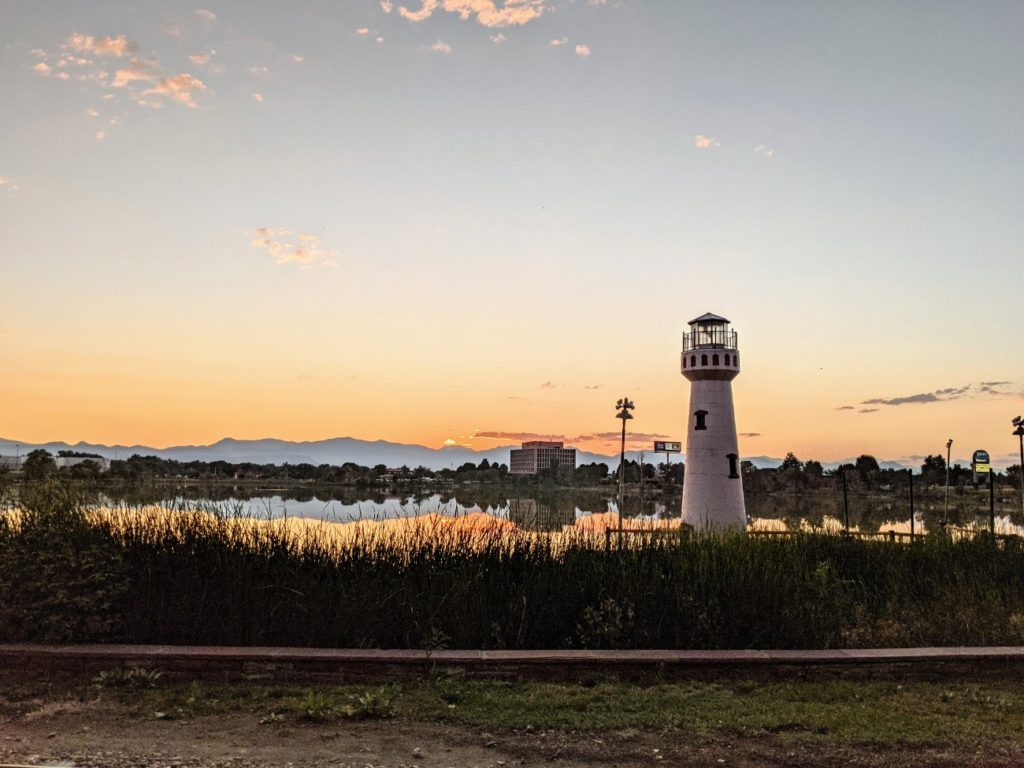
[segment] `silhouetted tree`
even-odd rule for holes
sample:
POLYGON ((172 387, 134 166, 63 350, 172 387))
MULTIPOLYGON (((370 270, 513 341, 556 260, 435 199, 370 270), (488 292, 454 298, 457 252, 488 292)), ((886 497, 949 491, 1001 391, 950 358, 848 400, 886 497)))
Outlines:
POLYGON ((34 481, 44 480, 56 470, 56 462, 50 453, 43 449, 36 449, 27 454, 25 461, 22 467, 26 479, 34 481))
POLYGON ((803 473, 809 477, 814 478, 821 478, 823 475, 823 468, 820 462, 816 460, 809 460, 803 464, 803 473))
POLYGON ((785 472, 786 471, 793 470, 800 471, 802 467, 802 463, 792 452, 788 452, 785 457, 778 470, 785 472))

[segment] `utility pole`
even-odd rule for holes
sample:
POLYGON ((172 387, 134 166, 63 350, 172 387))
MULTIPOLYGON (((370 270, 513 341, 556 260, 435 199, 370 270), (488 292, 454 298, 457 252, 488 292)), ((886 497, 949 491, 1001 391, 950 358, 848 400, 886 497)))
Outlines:
POLYGON ((949 491, 950 469, 950 465, 951 447, 953 443, 952 437, 947 442, 946 446, 947 450, 946 467, 945 492, 943 524, 944 526, 948 521, 948 501, 949 491))
POLYGON ((619 543, 621 548, 622 538, 622 513, 624 497, 624 476, 625 470, 624 461, 626 426, 626 421, 634 418, 630 412, 636 406, 627 396, 618 400, 616 404, 618 411, 616 418, 622 419, 622 425, 617 505, 618 513, 619 543))
POLYGON ((1020 470, 1019 475, 1021 490, 1021 501, 1022 513, 1024 513, 1024 420, 1021 416, 1017 416, 1011 421, 1016 428, 1012 434, 1018 436, 1020 443, 1020 470))
POLYGON ((910 529, 911 541, 913 541, 915 530, 914 494, 913 479, 913 469, 908 469, 909 496, 910 514, 910 529))
POLYGON ((994 492, 994 477, 995 473, 994 469, 990 468, 988 473, 989 475, 989 501, 990 531, 994 536, 995 532, 995 515, 994 492))

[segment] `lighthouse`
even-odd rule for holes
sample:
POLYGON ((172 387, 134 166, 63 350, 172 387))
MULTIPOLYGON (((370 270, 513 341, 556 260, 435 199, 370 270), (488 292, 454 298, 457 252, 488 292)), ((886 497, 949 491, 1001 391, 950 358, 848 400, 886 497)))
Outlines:
POLYGON ((682 504, 682 521, 698 529, 746 528, 746 519, 731 382, 739 374, 740 364, 736 332, 730 329, 730 321, 718 315, 707 313, 689 322, 689 331, 683 333, 681 372, 690 382, 690 397, 682 504))

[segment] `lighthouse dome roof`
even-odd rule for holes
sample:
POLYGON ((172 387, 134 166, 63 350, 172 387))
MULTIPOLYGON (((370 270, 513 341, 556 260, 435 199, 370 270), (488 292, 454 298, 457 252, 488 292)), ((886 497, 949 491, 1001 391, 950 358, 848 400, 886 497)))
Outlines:
POLYGON ((723 323, 727 324, 730 322, 728 319, 712 313, 706 313, 688 322, 688 325, 712 323, 723 323))

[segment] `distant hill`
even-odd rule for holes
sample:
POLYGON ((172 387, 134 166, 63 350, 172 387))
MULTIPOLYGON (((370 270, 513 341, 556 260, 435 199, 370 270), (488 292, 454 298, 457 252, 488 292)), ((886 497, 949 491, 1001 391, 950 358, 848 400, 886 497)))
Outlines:
MULTIPOLYGON (((0 455, 11 456, 18 450, 23 455, 32 449, 41 448, 55 454, 62 449, 94 453, 109 459, 125 459, 135 454, 155 456, 182 461, 210 461, 221 460, 234 463, 247 462, 266 464, 302 463, 339 465, 350 462, 365 466, 383 464, 389 467, 422 466, 435 470, 459 466, 467 462, 479 463, 485 458, 492 462, 509 463, 509 450, 517 446, 501 446, 479 451, 459 446, 432 448, 420 445, 397 443, 381 440, 369 441, 348 437, 340 437, 317 441, 290 441, 272 438, 245 440, 226 438, 209 445, 176 446, 160 449, 139 445, 128 446, 57 442, 34 444, 0 438, 0 455)), ((618 455, 607 455, 577 450, 577 464, 604 462, 614 469, 618 464, 618 455)), ((759 468, 773 468, 782 463, 780 458, 765 456, 743 457, 759 468)), ((663 455, 645 451, 645 462, 661 463, 663 455)), ((896 462, 879 461, 882 468, 908 468, 896 462)), ((853 458, 835 462, 822 462, 826 469, 834 468, 842 463, 853 462, 853 458)), ((627 460, 638 460, 639 452, 626 452, 627 460)), ((682 460, 680 456, 674 456, 673 461, 682 460)))

